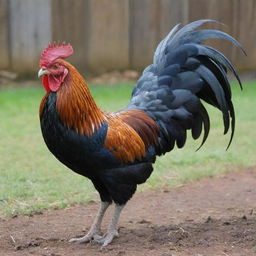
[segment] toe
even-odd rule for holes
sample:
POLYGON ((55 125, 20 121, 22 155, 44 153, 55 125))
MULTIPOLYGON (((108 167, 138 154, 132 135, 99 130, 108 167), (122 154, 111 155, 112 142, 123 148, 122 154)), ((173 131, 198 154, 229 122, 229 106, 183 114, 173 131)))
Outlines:
POLYGON ((108 245, 112 242, 114 238, 118 236, 118 232, 117 231, 113 231, 115 232, 108 233, 102 238, 98 240, 97 241, 97 242, 102 244, 103 248, 104 247, 108 245))
POLYGON ((96 243, 102 243, 101 240, 102 242, 102 238, 103 240, 105 235, 104 236, 96 234, 93 236, 93 241, 98 242, 96 243))
POLYGON ((71 243, 75 243, 79 244, 88 242, 92 240, 92 236, 83 236, 85 237, 77 238, 73 238, 68 241, 71 243))
POLYGON ((110 244, 113 240, 115 236, 113 234, 111 235, 106 236, 106 238, 105 238, 102 246, 104 247, 110 244))

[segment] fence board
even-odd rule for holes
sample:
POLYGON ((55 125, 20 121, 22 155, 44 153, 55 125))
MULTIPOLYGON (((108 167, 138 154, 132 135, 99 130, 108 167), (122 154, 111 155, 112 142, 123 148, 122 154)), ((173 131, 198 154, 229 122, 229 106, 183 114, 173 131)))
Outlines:
POLYGON ((8 31, 8 4, 7 0, 0 0, 0 57, 1 55, 0 62, 0 68, 2 69, 7 68, 10 66, 9 55, 9 50, 8 31))
POLYGON ((74 49, 74 55, 69 60, 77 67, 82 70, 85 68, 85 62, 86 50, 88 46, 86 38, 88 33, 89 13, 88 11, 89 7, 89 1, 85 0, 78 0, 74 1, 66 0, 52 0, 52 37, 53 41, 65 41, 71 43, 74 49))
POLYGON ((187 0, 178 0, 180 1, 174 0, 160 0, 160 4, 161 4, 160 8, 161 14, 159 18, 160 18, 160 30, 161 40, 176 24, 180 23, 185 24, 187 23, 187 8, 188 4, 187 0))
POLYGON ((90 18, 89 31, 87 36, 88 42, 86 58, 87 66, 95 73, 99 73, 119 67, 119 69, 124 69, 128 67, 129 63, 129 35, 128 31, 129 27, 129 0, 99 0, 90 0, 90 18))
POLYGON ((256 1, 254 0, 241 1, 237 0, 233 0, 234 9, 233 13, 234 13, 232 22, 234 33, 234 35, 238 40, 244 47, 249 56, 245 57, 243 56, 238 49, 233 49, 232 57, 233 61, 240 70, 252 69, 256 69, 256 1))
POLYGON ((39 56, 42 49, 50 40, 51 20, 49 0, 9 0, 10 8, 10 35, 11 57, 11 63, 13 69, 19 72, 28 72, 35 71, 38 67, 39 56))
POLYGON ((151 0, 139 0, 141 1, 134 0, 130 0, 130 64, 132 68, 138 69, 142 69, 148 64, 152 63, 152 56, 157 44, 159 40, 159 23, 160 5, 159 1, 151 0))
MULTIPOLYGON (((210 0, 206 1, 202 0, 189 0, 188 17, 188 22, 200 19, 212 19, 220 22, 224 24, 208 24, 203 27, 204 28, 218 29, 230 34, 235 37, 232 24, 233 16, 233 10, 234 6, 232 5, 230 1, 216 0, 210 0)), ((220 50, 229 58, 231 58, 233 54, 232 54, 234 46, 231 43, 221 39, 217 39, 215 40, 210 40, 210 44, 208 41, 207 43, 214 47, 218 48, 220 50)))
POLYGON ((187 1, 185 0, 178 1, 172 0, 162 0, 158 1, 150 0, 142 0, 138 1, 132 0, 130 2, 130 61, 132 68, 141 70, 145 68, 148 64, 152 63, 152 57, 157 45, 176 24, 181 22, 182 24, 186 19, 186 7, 187 1))

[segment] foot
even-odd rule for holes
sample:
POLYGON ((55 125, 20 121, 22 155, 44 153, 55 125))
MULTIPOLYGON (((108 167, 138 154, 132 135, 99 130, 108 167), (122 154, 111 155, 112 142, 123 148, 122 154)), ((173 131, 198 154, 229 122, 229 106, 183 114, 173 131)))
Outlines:
POLYGON ((107 233, 103 236, 99 237, 99 236, 94 238, 94 241, 98 243, 102 244, 103 248, 104 247, 111 243, 115 237, 119 237, 117 236, 119 235, 117 230, 113 230, 107 233))
POLYGON ((81 244, 82 243, 87 243, 93 240, 95 240, 103 237, 99 235, 99 232, 89 232, 89 233, 82 237, 78 238, 73 238, 69 240, 69 242, 81 244))
POLYGON ((101 224, 103 217, 106 211, 110 204, 110 202, 101 202, 101 204, 100 208, 88 233, 84 236, 80 238, 73 238, 69 240, 69 242, 80 243, 86 243, 91 241, 97 239, 101 238, 103 236, 100 236, 101 224))

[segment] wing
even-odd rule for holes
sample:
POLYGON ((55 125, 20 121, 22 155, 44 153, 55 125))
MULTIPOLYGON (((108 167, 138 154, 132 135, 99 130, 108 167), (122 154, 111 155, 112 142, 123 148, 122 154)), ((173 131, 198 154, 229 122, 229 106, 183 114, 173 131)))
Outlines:
POLYGON ((149 116, 144 112, 140 110, 127 110, 116 113, 106 114, 108 126, 108 130, 105 142, 105 147, 117 157, 121 162, 126 163, 131 163, 137 160, 141 161, 142 159, 146 159, 150 156, 156 155, 151 151, 155 148, 153 147, 158 144, 159 128, 156 122, 149 116))

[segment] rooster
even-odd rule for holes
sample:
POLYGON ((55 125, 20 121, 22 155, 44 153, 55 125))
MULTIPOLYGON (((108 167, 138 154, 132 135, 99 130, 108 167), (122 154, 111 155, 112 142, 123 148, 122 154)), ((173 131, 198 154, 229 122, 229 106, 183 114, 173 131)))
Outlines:
POLYGON ((216 22, 211 20, 199 20, 182 27, 176 25, 171 31, 160 43, 155 52, 152 65, 147 66, 133 90, 130 102, 125 109, 112 113, 107 112, 99 108, 91 95, 86 82, 77 69, 64 59, 74 54, 71 44, 59 43, 53 43, 43 50, 40 59, 40 68, 38 75, 42 80, 46 93, 40 104, 40 119, 42 135, 48 148, 56 158, 73 171, 90 179, 100 196, 101 204, 98 212, 90 229, 86 235, 80 238, 72 238, 71 242, 83 243, 93 240, 106 246, 118 235, 118 220, 122 209, 135 192, 137 185, 146 182, 153 170, 152 166, 156 158, 172 150, 176 146, 181 149, 186 141, 187 131, 191 130, 193 139, 198 139, 203 134, 201 146, 207 138, 210 128, 210 120, 202 101, 214 106, 222 112, 225 135, 231 129, 231 136, 228 146, 231 142, 234 134, 235 124, 235 114, 231 98, 231 90, 227 75, 227 69, 232 72, 242 88, 240 80, 234 68, 230 62, 222 53, 211 47, 201 44, 208 39, 219 38, 228 40, 243 50, 240 44, 229 35, 218 30, 197 30, 201 25, 208 22, 216 22), (111 222, 105 235, 101 236, 101 225, 103 217, 107 209, 112 202, 116 204, 111 222))

